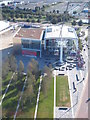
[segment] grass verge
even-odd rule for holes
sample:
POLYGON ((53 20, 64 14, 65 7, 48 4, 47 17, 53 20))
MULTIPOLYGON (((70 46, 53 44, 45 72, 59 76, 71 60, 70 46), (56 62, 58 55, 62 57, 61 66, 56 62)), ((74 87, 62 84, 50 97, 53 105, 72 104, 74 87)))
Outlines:
POLYGON ((54 99, 54 79, 53 79, 49 82, 52 82, 50 84, 50 88, 47 94, 47 97, 44 96, 42 92, 41 90, 39 105, 38 107, 37 118, 53 118, 53 113, 54 99))
POLYGON ((68 78, 67 76, 57 76, 56 79, 56 106, 65 107, 70 107, 70 95, 69 91, 68 78))

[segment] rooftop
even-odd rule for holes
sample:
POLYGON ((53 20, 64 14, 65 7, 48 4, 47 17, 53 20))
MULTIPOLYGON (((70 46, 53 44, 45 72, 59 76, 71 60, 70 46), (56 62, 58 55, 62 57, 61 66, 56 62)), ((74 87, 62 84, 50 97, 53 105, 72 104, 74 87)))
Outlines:
POLYGON ((64 25, 63 24, 63 28, 62 25, 58 25, 60 26, 53 26, 47 27, 46 32, 45 38, 47 39, 52 38, 60 38, 61 36, 62 33, 62 36, 64 38, 75 38, 76 40, 77 36, 76 33, 74 29, 74 28, 64 25), (61 31, 62 28, 62 32, 61 31))
POLYGON ((17 33, 15 37, 28 38, 34 39, 41 40, 41 36, 42 36, 43 29, 35 28, 31 29, 33 28, 28 29, 24 28, 21 28, 19 32, 17 33))
POLYGON ((7 21, 0 21, 0 31, 1 31, 9 27, 9 22, 7 21))

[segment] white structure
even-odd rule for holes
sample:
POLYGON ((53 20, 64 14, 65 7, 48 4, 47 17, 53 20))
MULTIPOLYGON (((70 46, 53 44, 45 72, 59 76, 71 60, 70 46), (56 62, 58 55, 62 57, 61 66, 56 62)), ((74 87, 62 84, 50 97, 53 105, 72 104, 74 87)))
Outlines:
POLYGON ((5 4, 5 6, 9 5, 7 4, 13 2, 13 0, 6 0, 8 1, 4 1, 0 2, 0 6, 3 4, 5 4))
POLYGON ((4 30, 9 27, 9 22, 5 21, 0 21, 0 31, 4 30))
POLYGON ((72 47, 72 44, 75 44, 76 49, 78 49, 78 38, 76 33, 74 29, 74 28, 64 25, 63 24, 63 28, 62 25, 59 26, 53 26, 47 27, 47 29, 45 31, 45 36, 44 45, 44 49, 50 52, 56 53, 57 51, 59 53, 60 51, 60 61, 62 62, 63 51, 62 53, 63 49, 62 46, 67 49, 67 43, 71 44, 68 46, 72 47), (61 46, 61 50, 60 48, 61 46))
POLYGON ((10 30, 12 27, 8 21, 0 21, 0 34, 1 34, 10 30))

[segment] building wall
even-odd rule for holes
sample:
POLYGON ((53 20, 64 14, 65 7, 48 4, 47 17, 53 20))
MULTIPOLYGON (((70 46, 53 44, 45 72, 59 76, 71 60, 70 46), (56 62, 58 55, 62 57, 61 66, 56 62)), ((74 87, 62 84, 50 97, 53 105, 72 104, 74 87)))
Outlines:
POLYGON ((39 54, 41 58, 41 50, 42 52, 41 47, 41 40, 27 39, 24 38, 21 40, 22 44, 22 54, 25 55, 38 56, 39 54))

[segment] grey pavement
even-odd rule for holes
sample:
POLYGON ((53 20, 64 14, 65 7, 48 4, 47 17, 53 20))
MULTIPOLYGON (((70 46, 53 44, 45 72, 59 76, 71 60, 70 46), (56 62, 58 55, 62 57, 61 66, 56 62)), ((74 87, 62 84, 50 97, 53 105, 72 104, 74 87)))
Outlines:
POLYGON ((71 108, 67 108, 67 110, 64 110, 60 107, 56 107, 55 109, 56 113, 56 118, 72 118, 72 109, 71 108), (61 108, 61 111, 60 109, 61 108))

